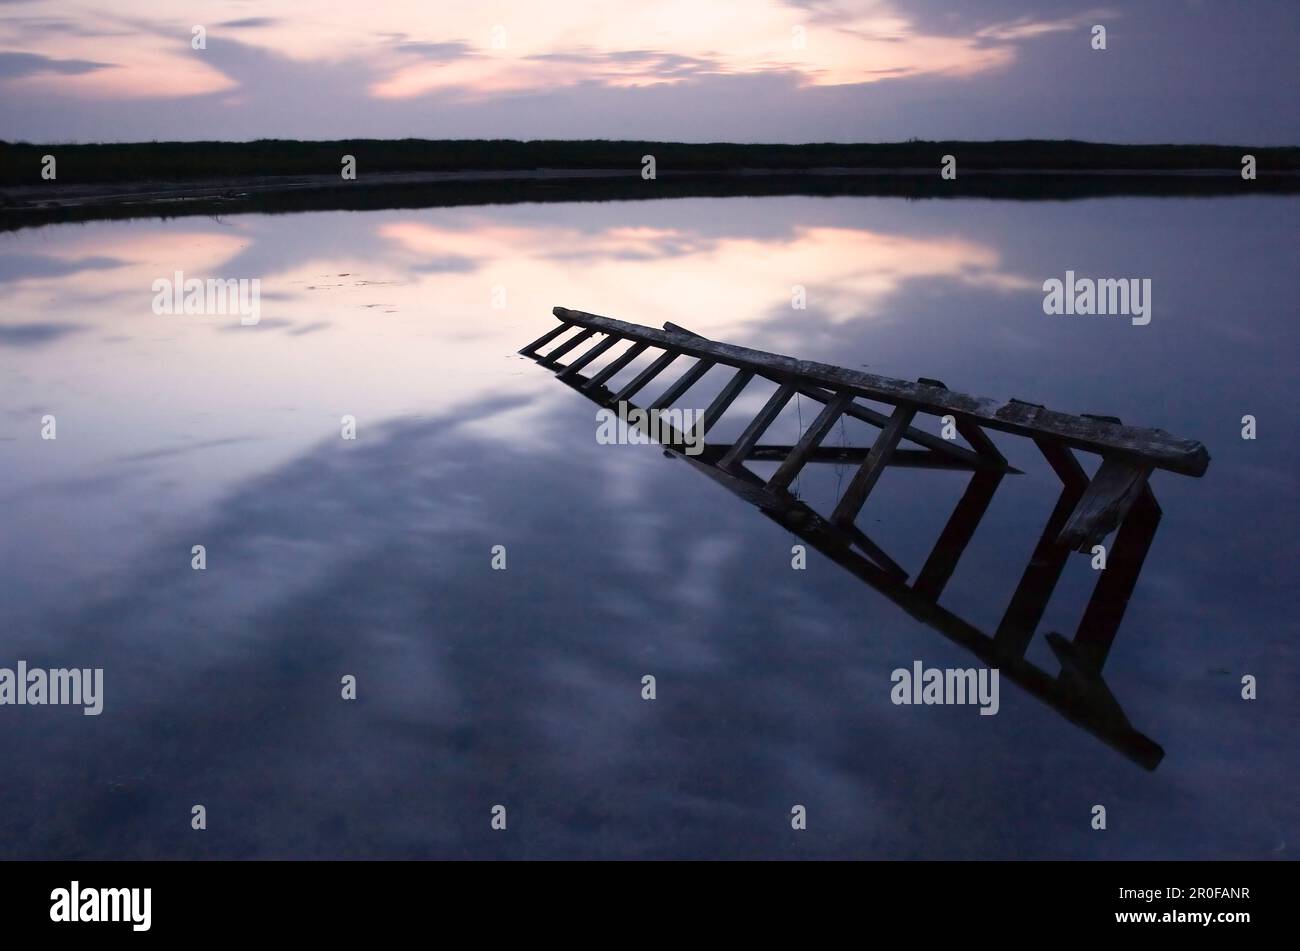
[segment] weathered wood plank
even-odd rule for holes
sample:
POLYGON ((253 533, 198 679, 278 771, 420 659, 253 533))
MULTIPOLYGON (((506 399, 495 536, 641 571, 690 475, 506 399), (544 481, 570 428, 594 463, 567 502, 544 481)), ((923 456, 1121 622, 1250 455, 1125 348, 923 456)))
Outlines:
POLYGON ((1030 436, 1049 436, 1079 448, 1105 455, 1126 454, 1149 462, 1153 467, 1195 476, 1205 473, 1210 455, 1200 442, 1175 437, 1161 430, 1130 427, 1095 419, 1058 412, 1014 401, 1005 402, 961 394, 947 389, 779 355, 679 333, 654 329, 558 306, 552 311, 559 320, 676 348, 689 355, 714 359, 718 363, 752 370, 784 381, 795 377, 832 390, 850 390, 866 398, 911 407, 916 411, 971 419, 989 428, 1030 436))
POLYGON ((887 466, 889 458, 893 453, 916 412, 914 408, 900 405, 896 408, 887 425, 881 430, 867 458, 857 472, 837 504, 830 519, 833 523, 841 525, 853 524, 868 495, 887 466))
POLYGON ((1119 525, 1146 485, 1153 467, 1113 458, 1103 458, 1102 463, 1060 533, 1059 542, 1074 550, 1087 552, 1119 525))
POLYGON ((782 384, 748 425, 736 441, 719 462, 720 467, 728 468, 743 463, 749 452, 761 436, 770 426, 784 407, 794 395, 795 389, 791 384, 782 384))
POLYGON ((794 446, 789 454, 768 481, 768 489, 775 492, 786 491, 806 463, 809 455, 818 445, 854 398, 851 393, 840 393, 825 405, 794 446))
POLYGON ((623 339, 613 335, 609 335, 602 341, 568 364, 558 375, 562 377, 571 376, 610 349, 623 339))

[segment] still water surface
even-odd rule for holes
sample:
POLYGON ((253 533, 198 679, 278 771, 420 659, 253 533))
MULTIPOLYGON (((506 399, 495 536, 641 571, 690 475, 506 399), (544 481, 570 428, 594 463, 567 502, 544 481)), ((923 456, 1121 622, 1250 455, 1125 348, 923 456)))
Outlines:
MULTIPOLYGON (((112 222, 50 227, 0 235, 0 665, 104 667, 104 714, 57 707, 0 707, 0 856, 15 857, 787 856, 792 857, 1290 857, 1300 843, 1296 557, 1296 197, 1249 199, 1111 199, 1064 203, 823 198, 695 199, 112 222), (971 657, 814 552, 805 571, 790 570, 792 536, 655 447, 597 445, 594 406, 514 351, 552 326, 556 304, 655 326, 669 320, 714 338, 903 378, 937 377, 956 390, 1120 417, 1205 442, 1214 460, 1204 479, 1155 474, 1164 518, 1105 671, 1133 725, 1165 747, 1165 762, 1148 774, 1004 681, 998 716, 959 706, 893 706, 889 674, 900 666, 971 667, 971 657), (1083 276, 1152 278, 1153 321, 1043 315, 1041 283, 1070 269, 1083 276), (152 282, 180 270, 188 276, 261 278, 261 319, 154 315, 152 282), (508 831, 491 831, 489 809, 507 805, 508 831), (1242 675, 1258 677, 1259 700, 1240 699, 1242 675), (808 830, 790 830, 792 805, 808 807, 808 830), (1258 440, 1240 439, 1242 415, 1258 417, 1258 440), (491 546, 507 546, 507 570, 490 570, 491 546), (207 570, 190 570, 191 546, 206 545, 207 570), (193 804, 207 807, 207 831, 189 828, 193 804), (357 677, 358 700, 340 699, 342 675, 357 677), (1093 805, 1107 806, 1108 830, 1090 828, 1093 805), (641 700, 642 675, 657 677, 657 700, 641 700), (790 308, 792 285, 807 288, 807 310, 790 308), (340 439, 342 416, 357 418, 357 440, 340 439), (57 418, 57 440, 40 438, 44 415, 57 418)), ((942 601, 987 630, 996 627, 1060 487, 1029 441, 1006 437, 998 445, 1026 474, 1005 479, 942 601)), ((966 484, 954 473, 896 468, 885 473, 860 522, 914 574, 966 484)), ((1076 554, 1028 656, 1055 672, 1041 631, 1072 632, 1095 575, 1076 554)), ((804 471, 799 494, 824 503, 853 470, 825 464, 804 471)), ((792 440, 820 407, 793 402, 777 426, 792 440)), ((703 405, 727 377, 716 369, 684 405, 703 405)), ((860 443, 865 433, 842 429, 827 444, 860 443)))

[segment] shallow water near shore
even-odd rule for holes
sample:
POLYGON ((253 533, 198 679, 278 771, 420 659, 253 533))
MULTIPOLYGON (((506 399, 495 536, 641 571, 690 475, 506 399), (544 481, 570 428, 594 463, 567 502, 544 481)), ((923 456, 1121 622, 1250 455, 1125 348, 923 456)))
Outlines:
MULTIPOLYGON (((1300 682, 1292 588, 1296 573, 1295 230, 1300 197, 1119 199, 1053 203, 789 197, 548 204, 83 223, 0 234, 0 576, 0 666, 104 668, 104 709, 0 705, 0 855, 7 857, 505 857, 1290 858, 1300 829, 1300 728, 1286 712, 1300 682), (515 351, 553 326, 556 304, 656 327, 669 320, 712 338, 905 379, 940 378, 953 390, 1098 414, 1204 441, 1213 459, 1204 479, 1157 473, 1151 483, 1165 513, 1104 673, 1131 723, 1165 747, 1165 761, 1148 774, 1005 681, 996 717, 972 707, 891 704, 893 669, 974 666, 974 659, 815 552, 804 571, 791 570, 792 536, 655 446, 599 445, 594 406, 515 351), (1044 315, 1042 283, 1067 274, 1151 280, 1152 320, 1044 315), (153 313, 153 281, 175 274, 261 281, 258 319, 153 313), (1241 699, 1242 676, 1258 678, 1258 700, 1241 699), (206 806, 208 829, 190 829, 193 805, 206 806), (508 808, 507 831, 489 826, 495 804, 508 808), (792 806, 807 807, 807 830, 791 830, 792 806), (1090 827, 1095 804, 1107 807, 1108 829, 1090 827), (206 547, 206 570, 191 570, 192 546, 206 547), (356 677, 357 700, 340 698, 343 676, 356 677), (1246 414, 1257 417, 1258 439, 1240 438, 1246 414), (641 699, 644 675, 656 677, 656 700, 641 699), (507 548, 506 571, 491 568, 495 545, 507 548), (807 309, 791 308, 793 286, 806 289, 807 309)), ((942 601, 987 630, 998 624, 1060 488, 1030 440, 998 436, 998 446, 1024 474, 1004 479, 942 601)), ((872 537, 915 575, 966 483, 954 472, 889 469, 860 517, 872 537)), ((1074 555, 1029 654, 1055 671, 1042 631, 1072 632, 1096 574, 1074 555)), ((801 475, 799 494, 823 501, 852 476, 852 466, 818 465, 801 475)), ((792 439, 821 407, 803 399, 779 421, 792 439)), ((725 378, 709 375, 685 404, 703 406, 725 378)))

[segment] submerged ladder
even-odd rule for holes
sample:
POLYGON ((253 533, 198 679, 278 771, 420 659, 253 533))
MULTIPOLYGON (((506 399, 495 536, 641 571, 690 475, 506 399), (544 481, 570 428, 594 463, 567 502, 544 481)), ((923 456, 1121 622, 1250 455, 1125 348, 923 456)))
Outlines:
POLYGON ((1131 726, 1100 674, 1162 514, 1147 480, 1155 469, 1200 477, 1210 461, 1204 445, 1157 430, 1124 426, 1114 417, 1065 414, 1017 400, 1002 402, 959 394, 933 378, 910 382, 713 341, 670 323, 660 330, 556 306, 558 326, 518 351, 558 374, 558 378, 599 405, 637 410, 631 399, 682 357, 695 360, 646 410, 665 411, 715 366, 730 368, 733 374, 706 409, 693 435, 695 453, 687 453, 688 435, 674 430, 662 447, 756 507, 911 614, 1002 672, 1015 683, 1148 770, 1160 763, 1164 750, 1131 726), (996 447, 986 428, 1030 438, 1061 481, 1062 492, 996 631, 989 635, 937 603, 1004 476, 1018 473, 996 447), (969 484, 915 580, 857 525, 857 517, 884 470, 894 465, 972 472, 969 484), (1051 632, 1045 636, 1062 667, 1055 677, 1024 658, 1071 551, 1088 552, 1114 530, 1116 537, 1073 640, 1051 632), (820 514, 790 493, 790 487, 806 464, 855 462, 858 468, 828 514, 820 514), (708 443, 707 433, 756 378, 770 381, 777 389, 730 444, 708 443), (793 445, 763 445, 760 440, 795 394, 817 400, 823 407, 793 445), (843 415, 856 418, 880 430, 870 447, 831 448, 820 445, 843 415), (921 415, 948 417, 968 445, 963 447, 913 425, 921 415), (617 390, 606 384, 649 350, 655 359, 617 390), (1101 463, 1090 478, 1073 453, 1078 450, 1099 454, 1101 463), (589 377, 580 372, 622 343, 628 347, 589 377), (775 473, 762 480, 745 462, 778 462, 775 473), (862 399, 893 407, 887 414, 864 404, 862 399), (904 439, 919 448, 901 448, 904 439))

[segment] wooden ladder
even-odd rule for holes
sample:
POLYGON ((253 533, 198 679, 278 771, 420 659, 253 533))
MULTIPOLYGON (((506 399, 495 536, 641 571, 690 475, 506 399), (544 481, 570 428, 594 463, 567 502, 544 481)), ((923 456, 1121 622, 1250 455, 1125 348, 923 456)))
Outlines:
POLYGON ((682 357, 696 360, 646 410, 660 412, 685 395, 711 368, 728 367, 733 374, 705 410, 693 435, 696 453, 687 453, 688 435, 669 428, 663 447, 761 511, 916 617, 1000 670, 1021 687, 1147 769, 1155 769, 1164 750, 1131 726, 1100 675, 1162 514, 1147 479, 1155 468, 1196 477, 1204 474, 1210 458, 1203 445, 1158 430, 1126 427, 1113 417, 1064 414, 1018 400, 1002 402, 956 393, 934 378, 908 382, 713 341, 670 323, 660 330, 556 306, 558 326, 520 350, 600 406, 639 410, 631 399, 682 357), (996 631, 989 635, 937 603, 1004 476, 1016 473, 985 430, 995 430, 1032 439, 1063 485, 1060 496, 996 631), (857 525, 858 516, 884 470, 889 466, 937 468, 971 473, 968 485, 915 580, 857 525), (1046 638, 1062 667, 1055 677, 1024 658, 1071 551, 1089 551, 1112 531, 1118 533, 1073 639, 1049 632, 1046 638), (813 463, 852 463, 858 468, 829 513, 823 516, 788 491, 803 467, 813 463), (708 443, 708 432, 757 377, 777 387, 732 443, 708 443), (763 444, 761 438, 796 394, 819 402, 822 408, 793 445, 763 444), (879 431, 870 446, 827 448, 821 442, 844 415, 869 423, 879 431), (917 416, 948 417, 967 447, 915 427, 917 416), (636 359, 651 350, 658 352, 644 369, 615 391, 606 385, 636 359), (1090 479, 1074 454, 1075 449, 1099 454, 1102 462, 1090 479), (622 343, 626 349, 589 377, 579 372, 622 343), (745 462, 778 462, 772 476, 760 479, 745 462), (565 364, 559 360, 590 341, 592 345, 565 364), (887 414, 862 403, 863 399, 893 407, 887 414), (900 448, 904 439, 920 448, 900 448))

